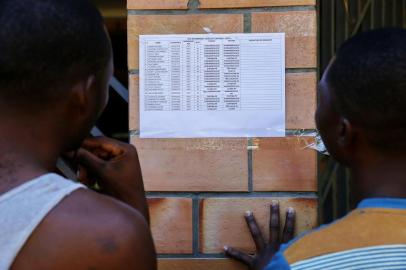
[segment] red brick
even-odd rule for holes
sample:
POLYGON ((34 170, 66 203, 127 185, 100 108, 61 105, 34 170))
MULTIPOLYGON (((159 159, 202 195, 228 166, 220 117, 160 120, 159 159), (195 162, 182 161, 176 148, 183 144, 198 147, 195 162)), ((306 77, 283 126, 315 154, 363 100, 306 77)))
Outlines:
POLYGON ((188 0, 128 0, 127 3, 127 8, 130 9, 136 9, 143 10, 148 9, 155 9, 159 10, 166 9, 187 9, 188 7, 188 0))
POLYGON ((316 109, 317 91, 317 76, 315 72, 308 72, 304 73, 286 73, 286 129, 314 129, 315 127, 314 114, 316 109))
POLYGON ((139 76, 137 75, 130 75, 129 80, 129 127, 130 131, 140 130, 139 129, 139 76))
POLYGON ((229 259, 158 259, 158 270, 249 270, 243 264, 233 260, 229 259))
POLYGON ((132 142, 138 149, 145 185, 146 191, 247 191, 248 181, 248 166, 247 139, 243 138, 215 139, 141 139, 133 137, 132 142))
POLYGON ((314 5, 316 4, 316 0, 200 0, 200 8, 204 9, 219 8, 239 8, 260 7, 284 6, 314 5))
POLYGON ((311 137, 297 137, 291 136, 284 138, 268 138, 254 139, 253 144, 253 152, 252 156, 253 164, 253 185, 255 191, 317 191, 317 155, 316 151, 306 147, 315 140, 311 137))
POLYGON ((193 34, 206 33, 204 29, 208 29, 213 33, 243 33, 243 14, 193 14, 191 15, 132 15, 128 16, 128 56, 129 70, 138 69, 139 63, 139 35, 154 34, 193 34))
POLYGON ((154 240, 158 253, 193 253, 192 212, 192 199, 186 198, 149 198, 148 201, 150 209, 151 223, 151 228, 154 240))
POLYGON ((254 252, 255 248, 244 218, 244 213, 249 210, 253 212, 264 234, 265 240, 270 236, 268 231, 270 215, 270 205, 272 201, 276 199, 280 201, 281 209, 281 218, 284 223, 285 213, 287 207, 294 207, 297 212, 297 227, 296 234, 306 231, 316 226, 317 214, 317 202, 315 199, 295 198, 206 198, 201 203, 200 237, 201 249, 202 253, 218 253, 223 251, 224 245, 237 248, 247 252, 254 252))
POLYGON ((288 12, 266 12, 252 13, 252 32, 286 32, 286 67, 291 68, 311 68, 317 66, 317 34, 316 11, 290 11, 288 12))

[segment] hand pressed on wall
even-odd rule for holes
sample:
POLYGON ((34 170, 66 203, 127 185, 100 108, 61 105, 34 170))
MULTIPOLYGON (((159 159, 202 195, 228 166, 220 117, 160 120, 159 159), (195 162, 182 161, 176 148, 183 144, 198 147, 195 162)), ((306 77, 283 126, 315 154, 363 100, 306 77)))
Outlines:
POLYGON ((295 221, 295 212, 293 208, 287 208, 285 225, 282 234, 282 238, 280 231, 281 227, 280 222, 280 211, 278 202, 273 202, 270 208, 269 240, 267 244, 252 212, 248 211, 245 215, 245 218, 255 244, 257 253, 255 257, 228 246, 224 247, 225 252, 228 256, 245 264, 252 270, 262 270, 269 264, 272 258, 278 251, 281 244, 289 241, 294 237, 295 221))

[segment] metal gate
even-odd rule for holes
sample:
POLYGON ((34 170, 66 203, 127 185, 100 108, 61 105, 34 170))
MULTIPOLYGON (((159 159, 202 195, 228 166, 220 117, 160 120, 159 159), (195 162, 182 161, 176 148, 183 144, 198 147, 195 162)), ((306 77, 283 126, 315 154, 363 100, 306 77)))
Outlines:
MULTIPOLYGON (((343 42, 350 37, 360 32, 389 26, 406 27, 406 0, 319 0, 318 2, 320 31, 319 36, 319 57, 320 75, 324 71, 336 51, 343 42)), ((319 156, 319 220, 321 224, 328 223, 343 216, 352 208, 350 182, 350 175, 347 169, 335 162, 331 157, 319 156)))

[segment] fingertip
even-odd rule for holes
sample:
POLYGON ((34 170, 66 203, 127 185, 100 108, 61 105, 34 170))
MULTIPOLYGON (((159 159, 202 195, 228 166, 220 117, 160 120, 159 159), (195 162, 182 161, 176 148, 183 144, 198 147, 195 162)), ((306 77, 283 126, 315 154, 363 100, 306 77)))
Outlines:
POLYGON ((248 217, 246 218, 251 217, 253 216, 253 212, 251 211, 246 211, 245 213, 245 217, 248 217))

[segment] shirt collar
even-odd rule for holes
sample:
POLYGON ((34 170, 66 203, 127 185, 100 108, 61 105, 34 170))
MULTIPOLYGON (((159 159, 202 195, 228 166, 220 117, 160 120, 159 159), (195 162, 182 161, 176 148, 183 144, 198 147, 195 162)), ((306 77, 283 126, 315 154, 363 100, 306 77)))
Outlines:
POLYGON ((365 199, 361 201, 358 205, 357 209, 368 208, 384 208, 401 209, 405 209, 406 211, 406 199, 396 198, 372 198, 368 199, 365 199))

